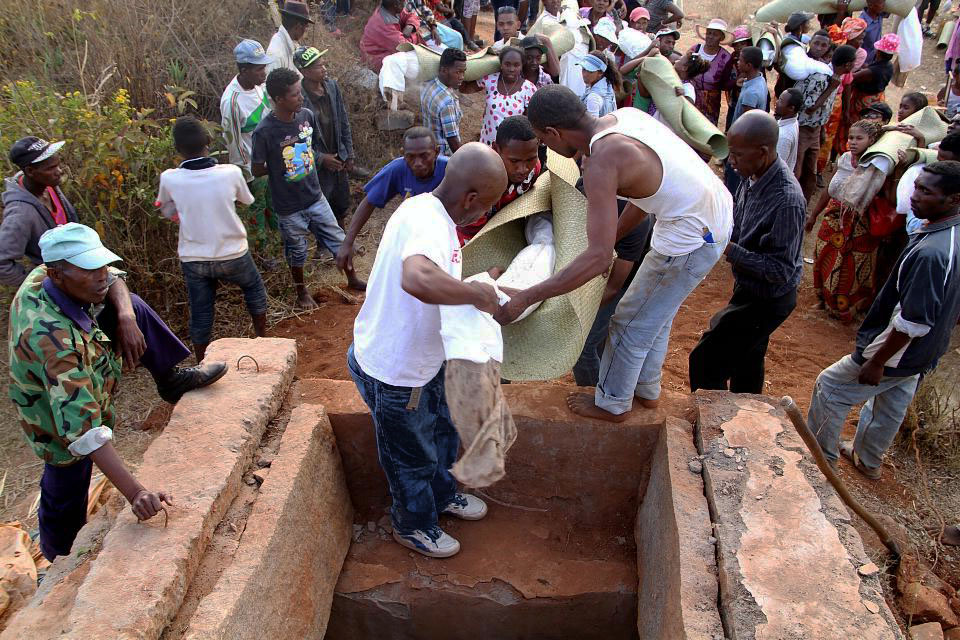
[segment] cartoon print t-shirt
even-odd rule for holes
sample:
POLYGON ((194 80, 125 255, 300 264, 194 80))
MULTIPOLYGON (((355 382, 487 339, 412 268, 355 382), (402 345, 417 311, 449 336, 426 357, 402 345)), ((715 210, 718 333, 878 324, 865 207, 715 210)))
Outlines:
POLYGON ((309 208, 322 196, 317 175, 313 147, 317 136, 314 118, 310 110, 301 108, 290 123, 281 121, 272 112, 263 118, 253 133, 252 164, 263 163, 267 165, 273 210, 280 216, 289 215, 309 208))

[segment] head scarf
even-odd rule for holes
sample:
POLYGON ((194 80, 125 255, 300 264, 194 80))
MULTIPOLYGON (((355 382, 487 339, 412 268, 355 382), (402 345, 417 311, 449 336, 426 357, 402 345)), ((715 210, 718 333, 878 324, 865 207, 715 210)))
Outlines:
POLYGON ((834 44, 839 46, 847 43, 847 37, 841 29, 840 27, 835 24, 829 26, 828 30, 828 34, 831 40, 834 44))
POLYGON ((855 17, 848 17, 843 20, 840 28, 847 40, 854 39, 865 31, 867 27, 866 23, 863 19, 855 17))

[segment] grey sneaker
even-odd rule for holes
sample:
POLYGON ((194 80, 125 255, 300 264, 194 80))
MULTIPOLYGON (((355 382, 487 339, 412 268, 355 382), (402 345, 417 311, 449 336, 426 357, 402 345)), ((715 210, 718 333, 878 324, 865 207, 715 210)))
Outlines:
POLYGON ((396 542, 405 547, 429 557, 438 558, 446 558, 457 554, 460 550, 460 543, 451 536, 447 534, 439 527, 434 526, 426 530, 419 529, 402 535, 394 529, 393 536, 396 542))
POLYGON ((481 499, 471 494, 457 493, 454 497, 452 502, 441 513, 465 520, 479 520, 486 516, 488 509, 487 504, 481 499))

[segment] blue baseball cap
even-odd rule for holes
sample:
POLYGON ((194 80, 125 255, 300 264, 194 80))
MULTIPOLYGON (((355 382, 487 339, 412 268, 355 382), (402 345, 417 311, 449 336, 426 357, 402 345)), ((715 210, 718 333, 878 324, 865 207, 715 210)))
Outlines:
POLYGON ((273 62, 273 58, 266 53, 262 45, 257 41, 250 39, 244 39, 234 48, 234 52, 237 63, 245 64, 264 65, 273 62))
POLYGON ((583 69, 590 72, 605 72, 607 68, 607 63, 600 58, 592 54, 588 54, 581 60, 580 64, 583 69))
POLYGON ((63 260, 83 269, 92 270, 98 269, 108 264, 122 260, 121 258, 104 247, 98 234, 95 230, 82 224, 70 222, 64 225, 58 226, 43 233, 38 242, 44 263, 50 263, 63 260))

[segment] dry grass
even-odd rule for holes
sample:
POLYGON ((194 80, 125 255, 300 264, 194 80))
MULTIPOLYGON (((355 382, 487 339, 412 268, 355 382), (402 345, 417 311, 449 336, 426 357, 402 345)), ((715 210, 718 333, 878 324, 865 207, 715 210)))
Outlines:
POLYGON ((710 19, 719 17, 726 21, 731 30, 738 25, 747 23, 748 16, 755 12, 764 3, 755 1, 749 2, 742 0, 708 0, 702 4, 701 18, 697 22, 705 25, 710 19))
POLYGON ((900 433, 902 444, 909 449, 914 441, 924 460, 935 460, 954 470, 960 470, 960 400, 960 380, 957 376, 957 369, 946 362, 924 378, 919 387, 900 433))

